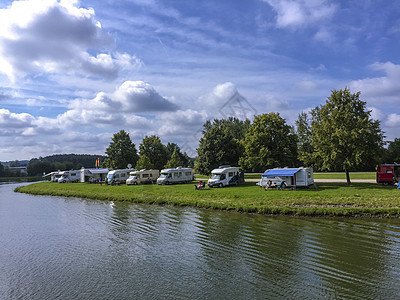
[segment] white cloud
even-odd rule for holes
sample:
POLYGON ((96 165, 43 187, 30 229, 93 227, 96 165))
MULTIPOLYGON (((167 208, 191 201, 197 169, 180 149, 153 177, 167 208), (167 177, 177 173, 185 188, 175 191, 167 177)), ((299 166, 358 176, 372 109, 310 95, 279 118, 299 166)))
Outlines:
POLYGON ((386 76, 371 78, 367 78, 359 80, 351 81, 349 84, 350 89, 354 91, 361 91, 362 96, 367 99, 370 104, 376 105, 384 103, 400 103, 400 65, 396 65, 390 62, 384 63, 374 63, 371 67, 373 70, 385 72, 386 76))
POLYGON ((4 136, 15 135, 20 134, 24 129, 28 127, 35 126, 33 123, 35 119, 32 115, 26 113, 16 114, 18 113, 13 113, 6 109, 0 109, 0 136, 4 136))
POLYGON ((12 80, 30 73, 62 73, 86 75, 102 78, 116 78, 121 69, 132 66, 137 68, 141 62, 128 54, 123 54, 110 52, 104 53, 101 49, 114 47, 114 39, 102 29, 100 24, 95 18, 94 9, 86 9, 78 7, 77 1, 35 0, 26 0, 24 1, 15 1, 8 8, 0 9, 0 72, 6 75, 12 80))
POLYGON ((297 0, 299 1, 291 0, 263 0, 273 7, 277 14, 276 25, 281 28, 290 27, 304 26, 312 24, 322 20, 323 21, 330 18, 337 10, 337 6, 325 0, 297 0))

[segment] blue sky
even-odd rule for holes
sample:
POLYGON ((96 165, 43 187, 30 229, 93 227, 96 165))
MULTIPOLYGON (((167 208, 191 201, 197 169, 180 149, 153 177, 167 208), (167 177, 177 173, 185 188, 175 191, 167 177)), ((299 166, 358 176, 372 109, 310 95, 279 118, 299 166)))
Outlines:
POLYGON ((137 146, 145 135, 157 134, 164 143, 175 142, 191 155, 195 154, 200 129, 206 120, 228 116, 251 117, 255 113, 279 112, 292 126, 299 113, 324 103, 333 89, 350 88, 353 93, 359 91, 374 119, 379 119, 389 141, 399 136, 400 115, 400 2, 387 0, 378 1, 270 0, 230 1, 225 0, 191 1, 128 0, 120 1, 27 0, 23 1, 1 1, 0 6, 0 161, 26 159, 58 153, 84 153, 103 154, 111 140, 112 134, 122 129, 128 131, 137 146))

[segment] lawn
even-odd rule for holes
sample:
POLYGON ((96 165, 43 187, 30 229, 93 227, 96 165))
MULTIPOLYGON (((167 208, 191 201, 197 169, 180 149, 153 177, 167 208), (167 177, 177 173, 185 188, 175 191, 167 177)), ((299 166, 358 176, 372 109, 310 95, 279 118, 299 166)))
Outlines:
POLYGON ((245 183, 237 187, 209 188, 197 191, 192 184, 171 185, 163 186, 154 185, 120 186, 104 186, 81 183, 69 183, 63 184, 47 182, 43 182, 17 188, 17 192, 34 194, 68 196, 104 200, 152 203, 199 207, 257 213, 318 216, 367 216, 400 217, 400 191, 391 186, 385 186, 368 183, 353 183, 350 187, 343 183, 319 183, 316 188, 307 188, 294 190, 288 189, 281 191, 276 189, 265 191, 251 182, 245 183))

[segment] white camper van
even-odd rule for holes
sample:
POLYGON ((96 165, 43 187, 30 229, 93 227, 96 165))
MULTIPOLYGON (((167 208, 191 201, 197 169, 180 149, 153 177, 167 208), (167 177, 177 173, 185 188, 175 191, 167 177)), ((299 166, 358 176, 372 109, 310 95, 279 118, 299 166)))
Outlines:
POLYGON ((244 182, 244 172, 239 169, 239 167, 232 167, 228 165, 223 165, 225 166, 221 166, 216 169, 212 170, 211 174, 212 174, 211 178, 209 179, 207 183, 209 187, 214 187, 216 186, 221 187, 231 185, 237 185, 243 182, 244 182))
POLYGON ((61 177, 58 180, 59 183, 72 182, 78 182, 80 179, 80 170, 72 170, 68 171, 64 171, 60 172, 61 177))
POLYGON ((126 183, 126 181, 129 177, 129 173, 135 170, 136 169, 116 169, 118 170, 113 170, 108 172, 107 177, 107 184, 112 185, 124 183, 126 183))
POLYGON ((163 169, 160 176, 157 180, 157 184, 162 185, 162 184, 181 183, 189 183, 194 180, 193 170, 191 168, 187 168, 177 167, 178 168, 163 169))
POLYGON ((293 188, 300 187, 306 187, 314 185, 313 172, 313 168, 308 168, 301 167, 297 168, 279 168, 269 169, 265 171, 262 175, 261 180, 256 184, 261 187, 265 187, 268 183, 268 181, 271 181, 271 185, 278 186, 283 185, 283 187, 289 187, 293 188))
POLYGON ((142 169, 144 170, 130 172, 130 177, 126 180, 126 184, 129 185, 143 184, 148 183, 152 183, 156 182, 158 177, 160 173, 159 170, 148 170, 142 169))

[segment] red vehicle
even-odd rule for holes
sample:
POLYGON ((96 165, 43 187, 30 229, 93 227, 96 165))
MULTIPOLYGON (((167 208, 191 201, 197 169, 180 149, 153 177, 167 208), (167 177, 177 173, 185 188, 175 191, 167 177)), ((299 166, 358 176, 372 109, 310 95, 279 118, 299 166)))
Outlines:
POLYGON ((400 164, 394 163, 396 164, 386 164, 378 165, 377 171, 377 175, 376 179, 377 183, 383 183, 384 185, 393 184, 399 181, 400 177, 400 164))

